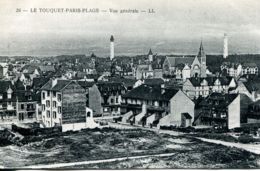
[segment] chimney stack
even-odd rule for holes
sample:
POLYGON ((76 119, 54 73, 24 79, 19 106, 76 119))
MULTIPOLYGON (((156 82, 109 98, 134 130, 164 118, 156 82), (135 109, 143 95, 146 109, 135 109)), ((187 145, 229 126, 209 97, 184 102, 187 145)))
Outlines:
POLYGON ((51 79, 52 83, 51 81, 52 84, 52 88, 53 87, 57 84, 57 78, 53 78, 51 79))

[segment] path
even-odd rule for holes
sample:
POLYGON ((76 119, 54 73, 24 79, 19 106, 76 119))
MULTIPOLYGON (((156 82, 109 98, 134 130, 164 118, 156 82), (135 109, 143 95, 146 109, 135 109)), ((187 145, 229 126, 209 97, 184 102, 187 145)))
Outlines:
MULTIPOLYGON (((256 154, 260 154, 260 144, 245 144, 232 142, 228 142, 219 140, 203 138, 199 137, 193 137, 202 141, 211 143, 220 144, 229 147, 234 147, 245 150, 252 153, 256 154)), ((139 128, 147 130, 155 131, 155 132, 167 134, 176 136, 185 134, 180 132, 167 130, 162 130, 154 128, 145 128, 138 126, 124 125, 112 123, 111 124, 110 126, 114 126, 118 128, 120 128, 120 127, 115 125, 121 125, 121 128, 123 127, 128 128, 139 128)))
POLYGON ((171 156, 177 154, 175 153, 165 153, 163 154, 146 155, 140 156, 136 156, 126 157, 116 158, 100 160, 84 161, 80 162, 62 163, 53 164, 45 165, 37 165, 22 167, 19 169, 23 168, 24 169, 28 168, 33 169, 45 169, 58 168, 67 167, 83 165, 93 164, 102 163, 106 163, 118 161, 121 161, 129 159, 138 159, 150 157, 166 157, 171 156))
POLYGON ((248 151, 255 154, 260 154, 260 144, 244 144, 240 143, 228 142, 219 140, 209 139, 197 137, 196 138, 202 141, 212 143, 219 144, 230 147, 234 147, 248 151))

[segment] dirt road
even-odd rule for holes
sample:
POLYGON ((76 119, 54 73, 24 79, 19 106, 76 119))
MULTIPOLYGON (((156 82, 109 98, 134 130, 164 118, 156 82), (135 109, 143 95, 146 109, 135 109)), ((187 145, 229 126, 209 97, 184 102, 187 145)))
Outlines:
POLYGON ((136 156, 126 157, 116 158, 100 160, 87 161, 77 162, 65 163, 61 163, 45 165, 40 165, 28 166, 20 168, 19 169, 25 168, 24 169, 28 168, 33 169, 44 169, 59 168, 66 167, 77 166, 90 164, 105 163, 110 162, 121 161, 131 159, 139 159, 151 157, 166 157, 175 155, 177 153, 167 153, 163 154, 150 155, 136 156))
POLYGON ((239 143, 229 142, 218 140, 209 139, 197 137, 197 139, 200 139, 202 141, 212 143, 219 144, 230 147, 234 147, 245 150, 251 152, 255 154, 260 154, 260 144, 245 144, 239 143))

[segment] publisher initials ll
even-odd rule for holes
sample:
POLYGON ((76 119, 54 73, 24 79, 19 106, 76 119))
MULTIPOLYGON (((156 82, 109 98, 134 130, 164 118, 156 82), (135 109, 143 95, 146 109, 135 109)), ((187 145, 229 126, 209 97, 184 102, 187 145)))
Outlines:
POLYGON ((37 8, 31 8, 30 11, 32 13, 36 13, 37 12, 37 8))
POLYGON ((148 9, 148 13, 155 13, 154 9, 148 9))

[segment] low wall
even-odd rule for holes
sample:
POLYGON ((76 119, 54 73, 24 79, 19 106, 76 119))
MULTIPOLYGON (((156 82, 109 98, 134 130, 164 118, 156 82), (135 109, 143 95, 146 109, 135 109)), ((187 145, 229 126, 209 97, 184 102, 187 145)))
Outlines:
POLYGON ((66 124, 62 124, 62 132, 71 131, 77 131, 83 129, 87 127, 87 123, 85 122, 81 122, 83 123, 78 123, 66 124))
POLYGON ((61 132, 61 127, 57 127, 45 128, 26 128, 20 127, 16 125, 12 125, 12 131, 17 132, 24 136, 33 135, 47 134, 58 133, 56 132, 61 132))

